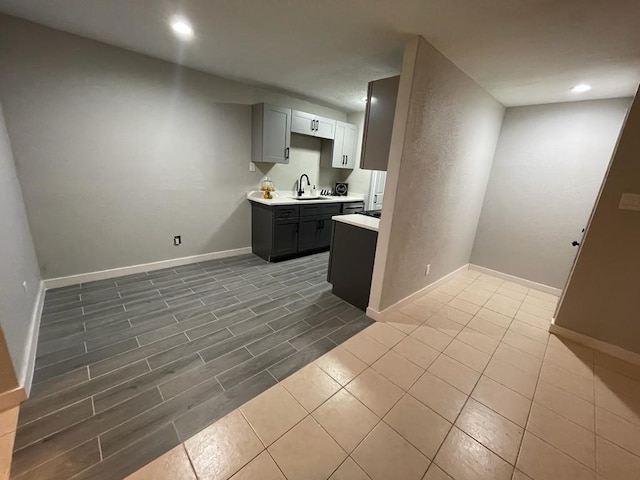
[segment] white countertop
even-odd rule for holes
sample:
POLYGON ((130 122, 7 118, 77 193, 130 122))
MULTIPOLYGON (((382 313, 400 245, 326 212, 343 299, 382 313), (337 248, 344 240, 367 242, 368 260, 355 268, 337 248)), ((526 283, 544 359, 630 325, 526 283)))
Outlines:
POLYGON ((299 205, 319 203, 341 203, 359 201, 364 201, 364 198, 359 196, 331 196, 326 199, 308 200, 297 200, 291 197, 295 196, 295 192, 271 192, 274 198, 269 200, 262 198, 264 192, 258 191, 254 191, 247 194, 247 199, 251 201, 267 205, 277 206, 282 205, 299 205))
POLYGON ((347 215, 332 216, 332 220, 344 223, 358 227, 363 228, 377 232, 379 228, 380 219, 364 215, 358 214, 349 214, 347 215))

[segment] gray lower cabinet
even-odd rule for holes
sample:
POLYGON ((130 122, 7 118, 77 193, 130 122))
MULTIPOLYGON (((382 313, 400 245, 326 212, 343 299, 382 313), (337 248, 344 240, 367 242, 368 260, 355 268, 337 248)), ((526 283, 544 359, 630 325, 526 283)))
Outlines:
POLYGON ((287 206, 272 206, 251 202, 252 214, 252 252, 268 261, 279 260, 321 251, 329 249, 331 241, 331 216, 340 214, 342 209, 342 203, 329 203, 287 206))
POLYGON ((298 250, 302 252, 321 248, 325 249, 330 246, 331 236, 331 215, 311 217, 300 217, 299 224, 298 250))
POLYGON ((275 257, 292 255, 298 252, 299 229, 299 225, 297 217, 292 219, 287 219, 275 220, 273 231, 273 238, 272 255, 275 257))
POLYGON ((333 225, 330 257, 328 272, 328 282, 332 284, 332 293, 365 312, 369 302, 371 285, 378 233, 370 230, 340 222, 332 221, 333 225))

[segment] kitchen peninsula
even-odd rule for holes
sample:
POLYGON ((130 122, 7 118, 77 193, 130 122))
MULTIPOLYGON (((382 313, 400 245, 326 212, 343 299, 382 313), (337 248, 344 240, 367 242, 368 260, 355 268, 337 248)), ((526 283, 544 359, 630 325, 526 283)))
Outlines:
POLYGON ((328 280, 333 286, 332 293, 364 311, 368 306, 380 219, 359 214, 332 216, 333 225, 328 273, 328 280))

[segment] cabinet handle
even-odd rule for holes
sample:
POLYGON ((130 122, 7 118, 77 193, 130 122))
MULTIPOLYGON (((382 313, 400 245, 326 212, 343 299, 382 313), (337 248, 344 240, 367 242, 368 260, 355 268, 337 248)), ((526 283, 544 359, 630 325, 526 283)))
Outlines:
POLYGON ((314 131, 314 120, 310 120, 310 127, 311 131, 314 131))
POLYGON ((345 155, 345 165, 349 164, 348 163, 348 155, 345 155))
POLYGON ((285 150, 285 159, 289 159, 289 151, 290 151, 289 147, 286 147, 285 150))
POLYGON ((296 223, 295 226, 295 233, 298 233, 299 231, 299 223, 296 223))
POLYGON ((377 195, 374 195, 374 203, 377 203, 377 195))

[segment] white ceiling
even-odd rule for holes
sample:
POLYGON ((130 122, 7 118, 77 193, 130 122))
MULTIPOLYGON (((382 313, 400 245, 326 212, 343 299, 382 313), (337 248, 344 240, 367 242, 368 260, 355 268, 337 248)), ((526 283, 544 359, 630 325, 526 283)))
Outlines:
POLYGON ((360 110, 368 81, 400 73, 403 42, 415 33, 422 35, 502 103, 508 106, 633 95, 640 80, 640 0, 226 0, 0 0, 1 11, 56 28, 226 77, 269 86, 347 110, 360 110), (178 41, 168 27, 168 20, 177 13, 189 19, 196 29, 196 37, 188 43, 178 41), (592 91, 579 95, 569 93, 570 87, 581 82, 592 84, 592 91))

